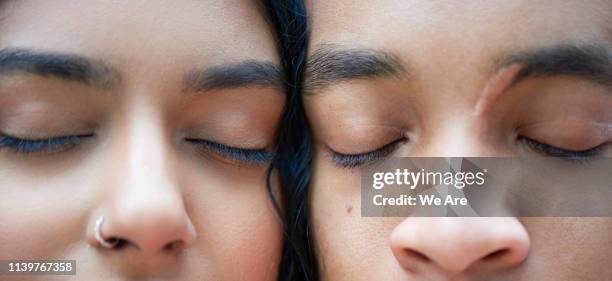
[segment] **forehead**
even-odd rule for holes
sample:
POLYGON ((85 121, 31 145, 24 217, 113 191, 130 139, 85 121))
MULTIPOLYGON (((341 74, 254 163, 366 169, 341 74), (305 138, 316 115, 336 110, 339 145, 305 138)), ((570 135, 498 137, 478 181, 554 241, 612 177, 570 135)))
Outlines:
POLYGON ((478 53, 492 50, 541 46, 551 43, 574 43, 599 41, 612 42, 612 2, 605 0, 582 1, 576 0, 559 1, 553 0, 532 1, 526 0, 505 1, 501 0, 481 1, 442 1, 420 0, 409 1, 367 0, 311 0, 308 4, 312 27, 311 51, 323 43, 356 44, 372 48, 395 49, 400 53, 403 48, 416 49, 422 48, 422 51, 462 49, 469 48, 471 52, 478 53))
POLYGON ((84 55, 92 54, 99 57, 119 55, 123 58, 130 58, 131 63, 140 60, 146 61, 153 57, 162 60, 167 57, 171 57, 178 62, 204 58, 206 62, 213 64, 220 63, 236 62, 255 57, 273 60, 277 57, 274 41, 273 29, 267 22, 262 9, 255 0, 227 0, 223 1, 203 0, 188 0, 166 1, 151 0, 119 1, 87 1, 73 0, 39 1, 21 0, 17 1, 4 1, 0 6, 0 43, 1 47, 13 46, 51 49, 66 52, 77 52, 84 55))

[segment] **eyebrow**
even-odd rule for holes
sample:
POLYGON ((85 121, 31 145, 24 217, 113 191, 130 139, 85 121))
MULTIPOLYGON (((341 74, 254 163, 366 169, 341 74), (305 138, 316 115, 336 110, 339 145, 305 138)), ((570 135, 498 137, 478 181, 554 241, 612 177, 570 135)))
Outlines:
POLYGON ((309 94, 328 86, 335 82, 352 79, 398 78, 407 72, 406 71, 399 58, 395 55, 391 53, 364 48, 346 48, 333 44, 322 44, 311 56, 308 61, 305 73, 304 93, 309 94))
POLYGON ((612 86, 612 51, 602 46, 592 45, 583 46, 571 45, 559 45, 514 53, 503 56, 499 61, 497 68, 498 71, 511 65, 518 64, 523 65, 510 84, 510 86, 514 85, 526 79, 568 75, 582 78, 607 86, 612 86))
POLYGON ((278 89, 283 89, 285 84, 282 70, 278 65, 270 62, 253 60, 249 60, 240 63, 214 66, 203 70, 195 70, 190 72, 184 80, 184 92, 202 92, 220 89, 229 89, 245 87, 268 87, 278 89))
POLYGON ((118 73, 100 61, 73 54, 44 51, 20 48, 5 48, 0 51, 0 75, 8 75, 18 73, 26 73, 45 77, 50 76, 58 79, 76 82, 92 86, 104 90, 110 90, 119 83, 120 77, 118 73))

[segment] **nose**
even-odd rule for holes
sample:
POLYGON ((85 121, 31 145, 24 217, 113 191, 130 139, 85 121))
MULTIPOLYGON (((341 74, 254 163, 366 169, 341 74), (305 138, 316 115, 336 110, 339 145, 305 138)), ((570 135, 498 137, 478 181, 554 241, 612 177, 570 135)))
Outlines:
POLYGON ((117 250, 129 247, 136 248, 142 254, 151 256, 163 252, 175 252, 192 245, 196 236, 195 228, 186 212, 181 197, 169 190, 162 193, 159 187, 152 189, 133 189, 122 194, 122 198, 116 200, 105 216, 104 225, 100 228, 105 239, 118 241, 117 250))
POLYGON ((116 144, 115 154, 111 158, 115 160, 115 167, 107 169, 113 173, 106 177, 112 179, 106 182, 111 197, 106 206, 104 223, 100 229, 105 239, 114 239, 119 241, 117 249, 131 247, 139 250, 141 254, 151 255, 162 252, 175 251, 188 247, 194 242, 196 235, 195 228, 187 211, 181 190, 179 161, 174 158, 171 145, 165 140, 163 132, 154 124, 143 122, 135 126, 134 133, 123 139, 121 143, 116 144))
POLYGON ((458 116, 454 119, 440 121, 442 124, 438 130, 424 137, 419 145, 406 156, 415 157, 504 157, 513 156, 512 151, 494 144, 500 142, 494 139, 501 136, 493 136, 487 133, 485 125, 471 116, 458 116))
POLYGON ((390 239, 391 250, 401 266, 408 271, 418 275, 429 276, 453 276, 491 273, 508 269, 517 266, 525 260, 529 252, 530 242, 528 234, 522 224, 515 218, 438 218, 412 217, 406 219, 393 230, 390 239))

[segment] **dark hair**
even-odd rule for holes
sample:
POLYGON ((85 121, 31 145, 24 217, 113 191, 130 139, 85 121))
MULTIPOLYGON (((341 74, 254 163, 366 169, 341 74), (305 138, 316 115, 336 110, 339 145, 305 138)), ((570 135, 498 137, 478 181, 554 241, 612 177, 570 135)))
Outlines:
POLYGON ((281 181, 283 201, 285 208, 278 207, 277 201, 273 200, 277 210, 281 215, 284 225, 285 242, 279 274, 279 280, 318 280, 316 262, 309 235, 310 229, 308 201, 308 188, 310 176, 310 169, 311 155, 309 131, 302 104, 301 89, 304 66, 308 43, 308 29, 305 5, 302 0, 267 0, 265 3, 277 32, 278 43, 281 54, 281 63, 284 69, 287 88, 287 97, 279 131, 279 137, 273 164, 268 171, 267 185, 269 194, 272 195, 270 180, 273 168, 277 169, 281 181))

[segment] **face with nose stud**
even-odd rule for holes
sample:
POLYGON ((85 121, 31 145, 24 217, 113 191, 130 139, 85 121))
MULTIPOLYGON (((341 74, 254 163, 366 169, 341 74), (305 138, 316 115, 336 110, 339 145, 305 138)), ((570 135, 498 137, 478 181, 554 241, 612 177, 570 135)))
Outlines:
MULTIPOLYGON (((275 143, 276 131, 285 99, 274 32, 262 7, 255 1, 62 1, 3 1, 0 7, 0 203, 0 260, 77 260, 77 276, 53 276, 55 280, 276 280, 282 247, 281 226, 266 187, 266 173, 275 143)), ((49 275, 3 276, 1 280, 50 280, 49 275)), ((278 182, 272 177, 272 193, 279 198, 278 182)))
POLYGON ((312 26, 304 93, 304 106, 312 132, 313 155, 310 206, 319 270, 323 280, 598 280, 605 276, 612 276, 612 264, 607 257, 612 247, 612 220, 608 218, 418 218, 367 218, 360 215, 361 166, 387 156, 427 156, 448 157, 537 155, 567 157, 575 156, 606 157, 612 154, 612 132, 600 128, 612 128, 612 3, 608 1, 434 1, 377 1, 313 0, 306 3, 312 26))

